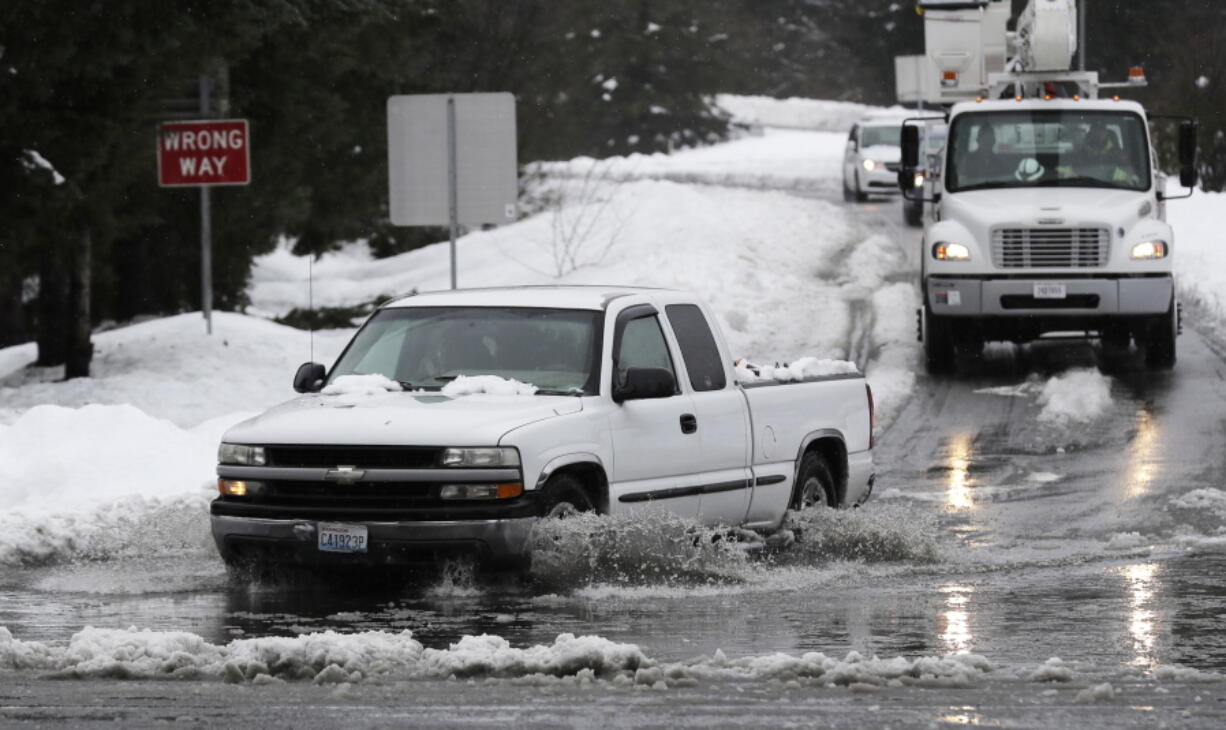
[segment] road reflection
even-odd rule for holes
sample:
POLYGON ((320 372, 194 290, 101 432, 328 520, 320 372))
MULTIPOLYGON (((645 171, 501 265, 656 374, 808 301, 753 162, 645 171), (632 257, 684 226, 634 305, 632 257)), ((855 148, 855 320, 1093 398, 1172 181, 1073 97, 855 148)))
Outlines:
POLYGON ((1154 479, 1161 453, 1159 449, 1159 428, 1148 407, 1143 407, 1136 415, 1136 432, 1129 446, 1129 458, 1125 478, 1125 497, 1131 499, 1142 497, 1149 492, 1154 479))
POLYGON ((1151 668, 1157 665, 1155 650, 1157 640, 1158 616, 1153 607, 1159 569, 1159 564, 1151 562, 1126 566, 1120 570, 1130 595, 1129 605, 1128 628, 1132 640, 1134 657, 1128 664, 1151 668))
POLYGON ((972 436, 968 433, 963 433, 953 436, 948 443, 948 452, 946 496, 946 503, 949 508, 956 509, 967 509, 974 506, 974 502, 970 483, 969 470, 970 458, 972 450, 972 436))
POLYGON ((974 587, 952 584, 941 587, 940 591, 944 594, 945 610, 941 616, 939 639, 945 654, 966 653, 973 649, 974 636, 971 629, 970 597, 974 592, 974 587))

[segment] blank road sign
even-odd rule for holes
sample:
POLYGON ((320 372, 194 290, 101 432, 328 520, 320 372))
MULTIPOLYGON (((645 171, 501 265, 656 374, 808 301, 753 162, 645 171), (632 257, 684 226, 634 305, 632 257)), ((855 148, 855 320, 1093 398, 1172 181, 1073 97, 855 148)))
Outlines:
POLYGON ((518 191, 515 108, 514 96, 509 93, 395 95, 388 100, 390 214, 393 224, 404 226, 445 226, 449 224, 448 131, 448 98, 455 100, 458 223, 468 226, 511 223, 515 220, 518 191))

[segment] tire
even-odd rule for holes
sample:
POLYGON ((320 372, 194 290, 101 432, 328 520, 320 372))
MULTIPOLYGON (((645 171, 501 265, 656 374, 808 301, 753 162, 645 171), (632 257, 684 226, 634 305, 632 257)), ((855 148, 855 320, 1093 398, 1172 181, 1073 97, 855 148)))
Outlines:
POLYGON ((843 198, 844 202, 854 202, 856 198, 855 193, 847 183, 845 175, 843 181, 843 198))
POLYGON ((869 198, 868 194, 862 191, 859 179, 858 172, 854 176, 855 183, 854 194, 855 201, 860 203, 867 202, 869 198))
POLYGON ((837 493, 833 472, 823 456, 817 452, 809 451, 802 457, 797 477, 791 508, 795 510, 800 510, 812 507, 837 507, 837 493))
POLYGON ((912 227, 918 227, 922 226, 923 207, 922 202, 918 203, 908 200, 904 198, 903 205, 903 216, 906 224, 912 227))
POLYGON ((954 342, 948 322, 943 318, 933 316, 926 308, 924 311, 923 342, 926 366, 929 374, 945 374, 954 370, 955 354, 954 342))
POLYGON ((1151 322, 1146 335, 1145 365, 1150 369, 1159 370, 1168 370, 1173 368, 1176 363, 1176 338, 1177 334, 1176 307, 1173 301, 1167 313, 1156 318, 1151 322))
POLYGON ((583 512, 596 512, 596 506, 583 484, 577 477, 567 474, 561 474, 550 478, 543 490, 540 515, 545 518, 563 518, 583 512))

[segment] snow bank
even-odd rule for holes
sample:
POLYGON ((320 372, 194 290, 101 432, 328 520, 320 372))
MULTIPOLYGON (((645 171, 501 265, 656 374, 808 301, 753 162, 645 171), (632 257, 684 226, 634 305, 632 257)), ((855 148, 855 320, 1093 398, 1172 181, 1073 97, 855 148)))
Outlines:
POLYGON ((752 383, 776 381, 781 382, 789 382, 802 381, 809 378, 816 378, 846 374, 861 374, 855 363, 843 360, 821 359, 814 357, 802 357, 789 364, 771 366, 767 365, 763 366, 755 365, 744 360, 738 360, 734 369, 738 380, 743 383, 752 383))
POLYGON ((1044 384, 1038 400, 1043 407, 1038 417, 1040 422, 1055 424, 1066 424, 1072 422, 1084 423, 1097 419, 1111 404, 1110 379, 1095 369, 1076 369, 1051 378, 1044 384))
POLYGON ((52 562, 73 557, 95 557, 125 550, 125 540, 133 552, 173 550, 174 546, 199 545, 207 533, 207 499, 215 493, 213 475, 220 434, 230 426, 255 414, 241 413, 215 419, 186 431, 165 420, 153 418, 133 407, 93 405, 74 410, 46 404, 29 409, 11 425, 0 425, 0 554, 0 566, 52 562))
POLYGON ((453 397, 477 394, 508 395, 532 395, 538 390, 537 386, 510 379, 492 375, 484 375, 470 376, 460 375, 442 388, 442 394, 453 397))
POLYGON ((475 677, 513 679, 558 678, 584 682, 604 680, 623 685, 645 685, 662 688, 691 686, 702 681, 750 680, 807 683, 819 686, 896 686, 975 687, 993 668, 987 660, 972 653, 935 657, 879 659, 852 652, 841 660, 813 651, 796 656, 780 653, 731 659, 721 651, 682 662, 660 662, 648 656, 636 645, 616 642, 597 636, 558 635, 553 643, 518 648, 496 635, 465 636, 445 649, 425 648, 410 631, 339 634, 331 631, 298 636, 239 639, 224 645, 211 644, 192 633, 87 628, 73 635, 66 645, 18 640, 0 626, 0 670, 46 673, 64 679, 209 679, 228 682, 265 684, 275 679, 329 683, 475 677))
POLYGON ((764 127, 797 128, 847 133, 855 123, 867 114, 882 109, 858 103, 799 98, 780 99, 764 96, 749 96, 721 94, 716 96, 716 105, 728 113, 734 123, 764 127))
POLYGON ((1226 242, 1221 225, 1221 213, 1226 207, 1226 193, 1207 193, 1197 190, 1190 199, 1167 202, 1167 215, 1176 235, 1173 248, 1175 273, 1180 298, 1186 302, 1203 308, 1216 322, 1209 323, 1222 335, 1226 335, 1226 242))
MULTIPOLYGON (((214 312, 214 335, 207 336, 199 313, 173 316, 94 334, 95 353, 91 377, 62 381, 63 368, 21 368, 33 361, 36 353, 30 344, 0 350, 0 375, 6 364, 17 369, 0 379, 0 423, 12 423, 24 410, 44 403, 76 408, 90 404, 129 404, 148 414, 187 427, 237 411, 259 411, 293 397, 292 380, 298 365, 310 358, 309 333, 257 318, 229 312, 214 312)), ((329 364, 352 334, 348 330, 315 333, 315 360, 329 364)))
POLYGON ((334 381, 320 391, 323 396, 356 396, 377 395, 389 392, 398 392, 403 390, 401 385, 381 374, 362 374, 358 375, 345 375, 337 377, 334 381))

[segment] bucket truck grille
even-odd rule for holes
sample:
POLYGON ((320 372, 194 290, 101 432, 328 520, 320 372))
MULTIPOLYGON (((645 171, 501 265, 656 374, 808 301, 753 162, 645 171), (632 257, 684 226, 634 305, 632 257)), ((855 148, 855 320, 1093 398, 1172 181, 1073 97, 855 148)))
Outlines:
POLYGON ((995 229, 992 235, 992 255, 994 264, 1000 268, 1087 268, 1104 266, 1107 261, 1111 233, 1105 228, 1018 228, 1014 229, 995 229))

